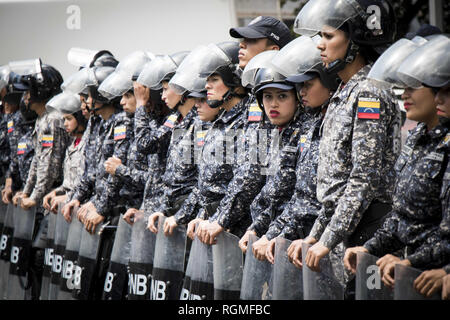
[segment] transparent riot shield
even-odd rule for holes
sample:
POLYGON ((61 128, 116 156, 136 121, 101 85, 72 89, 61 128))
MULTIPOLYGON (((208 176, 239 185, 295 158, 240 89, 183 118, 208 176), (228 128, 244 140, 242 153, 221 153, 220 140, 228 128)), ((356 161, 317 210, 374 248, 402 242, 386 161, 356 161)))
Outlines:
POLYGON ((131 240, 131 247, 130 260, 128 264, 128 300, 150 300, 151 284, 153 265, 154 252, 156 239, 156 235, 147 228, 148 215, 140 212, 134 216, 134 223, 132 227, 131 240))
POLYGON ((10 256, 11 250, 11 244, 13 236, 14 226, 14 205, 10 203, 7 207, 6 213, 4 219, 2 231, 0 241, 0 300, 6 299, 7 290, 8 286, 9 274, 10 256))
POLYGON ((417 277, 423 272, 415 268, 410 267, 399 264, 396 264, 394 272, 395 276, 394 295, 394 300, 440 300, 440 291, 436 292, 429 299, 415 290, 414 286, 414 282, 417 277))
MULTIPOLYGON (((303 280, 304 300, 344 300, 344 288, 335 275, 329 254, 321 259, 319 264, 320 272, 314 272, 304 263, 302 268, 303 272, 303 280)), ((302 251, 302 261, 305 261, 307 252, 311 245, 303 242, 302 251)))
POLYGON ((73 209, 72 217, 68 231, 67 239, 64 253, 63 258, 63 266, 61 274, 60 285, 58 292, 57 299, 60 300, 73 300, 72 292, 75 288, 75 267, 77 266, 78 256, 79 251, 81 242, 81 237, 83 228, 83 224, 76 218, 78 209, 78 207, 73 209))
POLYGON ((42 280, 41 287, 40 296, 40 300, 50 300, 50 290, 51 274, 53 262, 54 246, 54 241, 56 225, 56 215, 51 213, 46 214, 41 222, 42 223, 47 223, 46 240, 44 252, 44 260, 42 280))
POLYGON ((158 226, 158 232, 156 236, 155 252, 152 275, 152 283, 151 300, 178 300, 180 296, 184 272, 184 268, 186 244, 186 226, 177 226, 173 231, 172 235, 166 236, 163 228, 166 217, 159 217, 158 226))
POLYGON ((379 258, 364 252, 357 252, 357 263, 355 284, 356 288, 356 300, 393 300, 394 291, 385 286, 381 280, 378 267, 376 262, 379 258))
POLYGON ((303 300, 303 278, 302 271, 293 265, 288 259, 287 250, 292 241, 282 238, 277 237, 275 243, 275 259, 273 269, 273 292, 272 300, 303 300))
POLYGON ((131 239, 132 227, 123 218, 123 214, 121 214, 119 221, 111 254, 111 257, 108 271, 105 280, 103 295, 103 300, 121 300, 126 296, 128 280, 127 266, 130 258, 131 246, 131 239))
POLYGON ((262 261, 256 259, 251 249, 254 242, 256 242, 259 238, 255 235, 251 234, 249 238, 245 259, 241 289, 240 300, 270 300, 272 296, 270 288, 270 282, 272 275, 272 264, 266 260, 262 261))
POLYGON ((186 250, 186 255, 189 255, 185 257, 189 259, 187 261, 187 265, 185 270, 183 282, 180 294, 179 300, 189 300, 191 295, 190 292, 191 280, 193 269, 193 260, 195 259, 191 259, 191 256, 194 257, 196 256, 198 250, 198 246, 193 244, 195 243, 189 239, 187 239, 188 243, 191 242, 190 251, 186 250))
MULTIPOLYGON (((98 225, 93 234, 89 233, 85 228, 82 229, 81 234, 81 239, 78 257, 74 277, 74 289, 72 293, 73 297, 77 300, 88 300, 92 293, 92 289, 94 288, 95 274, 97 263, 97 258, 100 242, 100 236, 98 232, 102 228, 98 225)), ((72 219, 78 219, 75 215, 72 219)))
POLYGON ((58 207, 58 212, 56 215, 56 224, 54 240, 54 247, 52 269, 50 285, 49 292, 49 300, 55 300, 57 299, 60 286, 61 274, 63 267, 63 260, 67 239, 70 224, 65 220, 63 215, 61 211, 63 204, 61 203, 58 207))
POLYGON ((36 206, 28 210, 21 209, 19 200, 19 205, 14 208, 14 232, 11 247, 10 263, 7 299, 10 300, 25 300, 26 291, 29 290, 29 287, 27 279, 29 263, 29 258, 31 254, 32 239, 34 227, 36 211, 36 206))
POLYGON ((214 292, 214 300, 235 300, 239 299, 243 273, 243 255, 238 243, 240 238, 230 233, 223 231, 217 237, 217 243, 212 246, 213 260, 214 292))
POLYGON ((191 250, 196 252, 190 254, 189 263, 192 263, 192 270, 190 288, 190 300, 214 300, 213 264, 212 247, 203 243, 196 237, 192 245, 191 250))
POLYGON ((4 203, 2 202, 4 201, 0 201, 0 233, 3 229, 3 228, 7 212, 8 205, 4 203))

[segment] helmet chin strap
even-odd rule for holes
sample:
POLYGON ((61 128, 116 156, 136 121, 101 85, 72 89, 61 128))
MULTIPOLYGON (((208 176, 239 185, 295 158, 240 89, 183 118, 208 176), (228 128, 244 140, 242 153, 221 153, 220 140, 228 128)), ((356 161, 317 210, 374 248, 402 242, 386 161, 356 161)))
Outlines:
POLYGON ((327 73, 336 73, 341 71, 345 68, 347 64, 349 64, 355 60, 356 56, 359 51, 359 46, 352 41, 350 39, 350 43, 347 49, 344 59, 338 59, 332 62, 327 67, 323 68, 325 69, 327 73))
POLYGON ((234 97, 244 98, 246 95, 244 94, 240 94, 236 93, 229 89, 224 95, 223 95, 221 100, 207 100, 207 104, 212 108, 217 108, 221 106, 227 101, 231 100, 234 97))
POLYGON ((178 111, 179 107, 185 104, 185 101, 186 103, 188 93, 184 93, 181 98, 174 107, 174 110, 177 111, 178 111))

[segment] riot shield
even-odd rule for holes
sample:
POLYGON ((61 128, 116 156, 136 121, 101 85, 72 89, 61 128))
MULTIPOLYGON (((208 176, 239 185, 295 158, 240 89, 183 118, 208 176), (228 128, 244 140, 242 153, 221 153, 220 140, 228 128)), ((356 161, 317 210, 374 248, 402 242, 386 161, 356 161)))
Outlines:
POLYGON ((4 203, 2 202, 4 201, 0 201, 0 233, 3 229, 4 223, 7 212, 8 205, 4 203))
POLYGON ((415 279, 423 272, 415 268, 410 267, 399 264, 396 264, 394 272, 395 276, 394 295, 394 300, 440 300, 440 291, 436 292, 429 299, 416 291, 413 284, 415 279))
POLYGON ((303 300, 303 278, 302 271, 293 265, 288 259, 287 250, 292 241, 283 238, 277 237, 275 243, 275 260, 273 268, 273 292, 272 300, 303 300))
POLYGON ((111 254, 111 257, 109 267, 105 281, 103 295, 103 300, 122 300, 126 294, 128 274, 127 273, 127 265, 130 258, 131 244, 131 239, 132 227, 123 218, 123 214, 121 214, 119 221, 111 254))
POLYGON ((11 247, 10 263, 7 299, 10 300, 24 300, 26 292, 29 288, 27 278, 29 263, 29 258, 31 254, 32 239, 34 227, 36 211, 36 206, 28 210, 21 209, 19 200, 19 205, 14 208, 14 232, 11 247))
POLYGON ((154 248, 155 250, 156 235, 147 228, 148 215, 140 212, 135 215, 131 235, 131 247, 130 260, 128 264, 128 274, 129 278, 128 285, 128 300, 149 300, 151 291, 151 276, 153 268, 154 248))
MULTIPOLYGON (((94 288, 95 274, 97 263, 97 258, 100 242, 100 236, 97 231, 101 229, 101 226, 97 226, 94 234, 90 234, 85 228, 82 229, 81 234, 81 239, 77 263, 74 276, 74 289, 71 295, 77 300, 88 300, 92 293, 92 289, 94 288)), ((77 219, 75 216, 73 219, 77 219)))
POLYGON ((54 246, 54 241, 56 225, 56 215, 50 213, 45 215, 41 223, 47 223, 46 242, 44 252, 44 261, 42 279, 40 295, 40 300, 50 300, 50 290, 51 274, 53 262, 54 246))
MULTIPOLYGON (((191 259, 191 257, 195 257, 197 254, 198 250, 198 246, 193 244, 195 243, 192 240, 191 242, 192 244, 189 251, 190 252, 186 251, 186 255, 188 255, 188 259, 182 286, 180 294, 179 300, 189 300, 191 295, 190 294, 191 279, 193 270, 194 259, 191 259)), ((187 239, 188 242, 191 239, 187 239)))
POLYGON ((249 238, 245 259, 241 289, 240 300, 269 300, 272 298, 269 288, 272 275, 272 264, 266 260, 262 261, 256 259, 251 249, 254 242, 256 242, 259 238, 255 235, 251 234, 249 238))
POLYGON ((63 205, 61 202, 58 207, 58 212, 56 215, 56 225, 54 239, 54 247, 52 269, 50 285, 49 292, 49 300, 57 300, 60 284, 61 274, 63 267, 63 258, 65 250, 69 228, 70 224, 66 221, 61 211, 63 205))
POLYGON ((213 260, 214 292, 214 300, 235 300, 239 299, 243 273, 243 255, 241 250, 238 245, 239 239, 238 237, 225 231, 217 235, 217 243, 212 246, 213 260))
MULTIPOLYGON (((319 265, 321 272, 313 272, 304 262, 303 266, 303 280, 304 300, 344 300, 344 288, 335 275, 329 254, 321 259, 319 265)), ((312 246, 306 243, 303 243, 302 250, 302 261, 305 261, 307 250, 312 246)))
POLYGON ((75 288, 74 282, 75 274, 75 268, 77 264, 78 256, 79 251, 81 242, 81 237, 83 228, 83 224, 76 218, 78 207, 73 209, 72 219, 69 228, 67 238, 66 245, 63 257, 63 265, 57 299, 60 300, 73 300, 72 292, 75 288))
POLYGON ((186 226, 177 226, 173 231, 172 235, 166 236, 163 228, 166 217, 159 217, 158 226, 158 232, 156 236, 155 252, 152 275, 152 283, 151 300, 179 300, 184 272, 184 268, 186 244, 186 226))
POLYGON ((4 220, 1 237, 0 244, 0 300, 6 299, 7 290, 8 286, 9 274, 10 258, 11 248, 11 244, 13 236, 14 226, 14 205, 10 203, 7 207, 6 214, 4 220))
POLYGON ((357 263, 355 284, 356 286, 356 300, 393 300, 393 290, 385 286, 381 280, 378 267, 376 264, 378 257, 362 252, 357 252, 357 263))
POLYGON ((188 264, 192 263, 192 271, 190 285, 190 295, 189 300, 214 300, 213 264, 212 247, 203 243, 196 237, 193 242, 188 264))

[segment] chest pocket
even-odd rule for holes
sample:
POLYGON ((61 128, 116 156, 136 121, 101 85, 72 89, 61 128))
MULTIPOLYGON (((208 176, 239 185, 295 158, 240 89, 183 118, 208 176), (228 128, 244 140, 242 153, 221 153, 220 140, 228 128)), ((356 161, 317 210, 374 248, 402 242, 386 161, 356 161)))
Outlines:
POLYGON ((345 114, 336 114, 330 119, 331 123, 331 127, 326 130, 331 130, 332 134, 332 140, 342 143, 351 141, 351 137, 353 128, 353 118, 345 114))
POLYGON ((433 152, 423 158, 423 159, 418 165, 414 173, 420 178, 427 179, 436 179, 441 171, 444 158, 444 154, 433 152))
POLYGON ((399 157, 397 160, 394 168, 397 174, 398 175, 403 169, 408 160, 412 153, 412 148, 406 145, 403 148, 399 157))
POLYGON ((105 160, 113 155, 114 147, 114 140, 112 139, 105 139, 102 146, 102 152, 104 156, 105 160))
POLYGON ((295 168, 296 166, 296 161, 298 152, 298 148, 297 148, 293 146, 286 146, 280 151, 279 160, 279 166, 282 168, 295 168))

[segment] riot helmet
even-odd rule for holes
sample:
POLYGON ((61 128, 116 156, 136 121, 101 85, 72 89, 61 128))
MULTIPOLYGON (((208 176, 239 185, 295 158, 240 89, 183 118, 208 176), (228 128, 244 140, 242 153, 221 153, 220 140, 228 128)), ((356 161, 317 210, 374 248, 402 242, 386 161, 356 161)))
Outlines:
POLYGON ((93 74, 95 78, 95 84, 88 84, 89 93, 92 98, 92 103, 93 109, 90 111, 96 111, 103 107, 97 108, 94 107, 96 102, 102 103, 102 106, 107 105, 112 105, 117 108, 120 106, 120 97, 116 97, 110 98, 103 96, 98 90, 99 87, 106 78, 114 72, 115 68, 113 67, 106 66, 104 67, 95 67, 91 68, 93 74))
POLYGON ((46 107, 48 111, 55 110, 63 114, 70 114, 74 116, 77 121, 78 125, 76 129, 76 133, 82 133, 87 125, 87 120, 83 115, 81 109, 81 103, 79 95, 68 92, 62 92, 51 99, 47 102, 46 107), (80 128, 84 128, 83 130, 80 128))
POLYGON ((319 33, 325 25, 335 29, 340 29, 346 32, 350 41, 345 57, 331 62, 327 68, 328 71, 338 72, 344 69, 346 65, 354 61, 358 53, 366 51, 365 58, 370 60, 374 60, 393 42, 396 32, 396 24, 394 11, 392 6, 388 0, 341 0, 337 1, 321 0, 311 0, 306 3, 297 16, 294 23, 294 31, 299 34, 311 36, 319 33))

